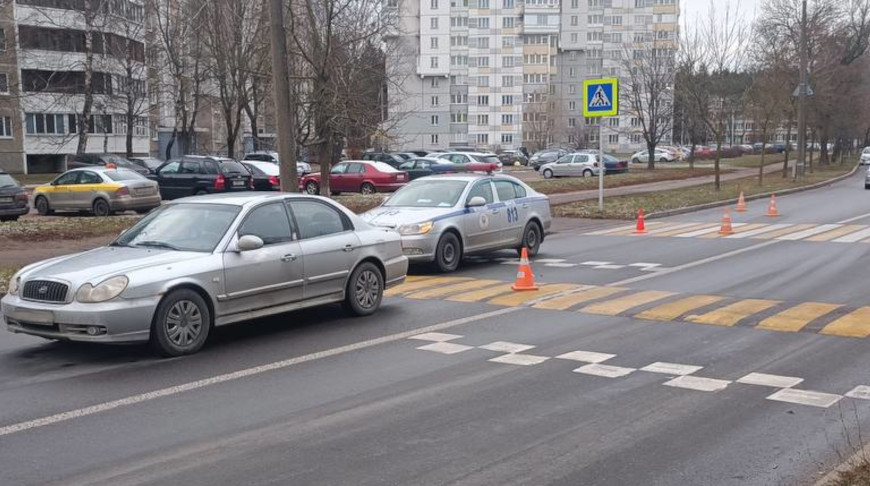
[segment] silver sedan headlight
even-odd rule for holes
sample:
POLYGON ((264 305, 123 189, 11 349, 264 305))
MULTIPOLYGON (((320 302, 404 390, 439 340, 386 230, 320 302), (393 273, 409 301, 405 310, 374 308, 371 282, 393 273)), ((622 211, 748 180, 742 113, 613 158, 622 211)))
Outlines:
POLYGON ((18 272, 13 275, 8 283, 7 288, 7 292, 11 295, 15 296, 18 295, 20 284, 20 272, 18 272))
POLYGON ((399 226, 398 231, 401 235, 417 235, 426 234, 430 232, 434 227, 433 221, 423 222, 424 223, 407 224, 399 226))
POLYGON ((76 296, 76 300, 82 303, 98 303, 110 300, 121 294, 126 288, 129 281, 126 276, 118 276, 106 280, 94 286, 88 283, 82 285, 77 292, 76 296))

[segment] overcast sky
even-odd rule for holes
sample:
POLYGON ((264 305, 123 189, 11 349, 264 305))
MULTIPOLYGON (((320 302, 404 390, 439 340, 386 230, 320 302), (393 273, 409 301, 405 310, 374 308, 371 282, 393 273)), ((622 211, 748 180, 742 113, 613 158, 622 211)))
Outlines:
MULTIPOLYGON (((698 15, 706 16, 710 5, 710 0, 681 0, 682 5, 680 22, 682 26, 689 22, 694 22, 698 15)), ((763 0, 714 0, 716 5, 717 12, 723 12, 726 4, 731 4, 733 9, 739 7, 739 9, 749 22, 754 19, 757 14, 763 0)))

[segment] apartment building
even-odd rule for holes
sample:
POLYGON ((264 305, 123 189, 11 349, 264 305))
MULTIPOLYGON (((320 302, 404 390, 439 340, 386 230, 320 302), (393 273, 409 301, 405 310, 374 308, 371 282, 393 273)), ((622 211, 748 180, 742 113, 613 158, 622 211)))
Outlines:
MULTIPOLYGON (((643 54, 674 58, 678 36, 679 0, 388 0, 386 12, 396 21, 386 37, 389 52, 387 71, 394 78, 389 87, 390 113, 385 129, 391 133, 395 148, 433 150, 459 146, 472 146, 484 150, 512 149, 522 146, 532 150, 555 145, 575 148, 598 145, 598 119, 584 119, 582 112, 582 80, 601 77, 625 78, 626 59, 643 54)), ((644 147, 638 119, 631 114, 630 107, 623 103, 620 116, 607 119, 603 129, 605 150, 625 152, 644 147)))
POLYGON ((16 0, 0 3, 0 167, 15 172, 52 172, 64 169, 67 157, 77 151, 85 97, 86 75, 91 74, 93 98, 91 114, 87 122, 88 134, 85 152, 126 153, 127 116, 133 114, 133 153, 145 155, 149 150, 144 35, 144 6, 139 0, 107 0, 86 14, 84 0, 16 0), (128 96, 133 98, 137 110, 129 111, 128 96), (93 54, 92 68, 87 70, 89 49, 93 54))

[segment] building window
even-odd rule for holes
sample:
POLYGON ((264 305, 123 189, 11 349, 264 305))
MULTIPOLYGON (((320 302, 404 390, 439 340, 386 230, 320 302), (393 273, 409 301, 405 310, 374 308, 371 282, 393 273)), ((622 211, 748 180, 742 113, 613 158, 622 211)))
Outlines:
MULTIPOLYGON (((575 44, 579 43, 578 42, 578 34, 576 33, 571 33, 570 38, 570 43, 575 44)), ((572 53, 574 52, 573 50, 572 53)))
POLYGON ((513 119, 513 115, 511 114, 503 114, 501 117, 501 124, 504 125, 512 125, 514 121, 513 119))
POLYGON ((439 116, 437 115, 432 115, 431 118, 431 125, 434 126, 438 126, 439 124, 439 116))
POLYGON ((570 77, 574 77, 576 76, 576 72, 574 67, 570 67, 568 71, 569 78, 570 77))
POLYGON ((576 118, 571 117, 573 118, 568 118, 568 126, 571 127, 576 127, 576 118))
POLYGON ((502 67, 509 68, 511 68, 515 66, 515 57, 512 56, 502 57, 502 67))
POLYGON ((438 57, 432 56, 434 57, 430 57, 430 67, 434 69, 437 69, 439 65, 438 61, 438 57))
POLYGON ((503 28, 512 28, 515 26, 515 22, 516 18, 514 17, 504 17, 503 20, 503 28))
POLYGON ((6 49, 6 40, 5 29, 1 28, 0 29, 0 51, 5 51, 6 49))
POLYGON ((603 15, 589 15, 587 19, 587 23, 591 25, 594 24, 602 24, 603 22, 603 15))
POLYGON ((467 113, 463 112, 459 112, 461 113, 452 113, 451 116, 451 123, 467 123, 467 113))
MULTIPOLYGON (((31 135, 42 134, 46 134, 50 135, 72 133, 76 131, 74 126, 70 126, 68 132, 66 128, 67 116, 59 114, 27 113, 25 116, 26 133, 31 135)), ((92 115, 90 120, 90 133, 112 133, 111 119, 112 115, 92 115), (99 128, 100 131, 94 132, 94 128, 99 128)), ((71 123, 75 121, 75 116, 73 115, 68 118, 71 123)))
POLYGON ((571 7, 572 9, 576 9, 579 8, 579 1, 577 0, 571 0, 571 7))
POLYGON ((431 77, 430 83, 432 88, 438 88, 440 83, 439 78, 435 77, 433 77, 432 79, 431 77))
POLYGON ((513 76, 502 76, 502 86, 505 87, 514 87, 514 83, 515 77, 513 76))
POLYGON ((612 135, 608 135, 608 143, 611 144, 618 144, 619 142, 619 135, 617 134, 610 134, 612 135))
POLYGON ((570 25, 573 26, 577 26, 578 24, 578 16, 574 15, 570 17, 570 25))
POLYGON ((430 137, 430 143, 433 145, 437 145, 439 142, 439 135, 437 134, 431 134, 430 137))
POLYGON ((641 134, 637 133, 633 133, 632 135, 631 133, 631 142, 635 144, 640 143, 641 143, 641 134))
POLYGON ((502 98, 502 105, 505 106, 509 106, 513 105, 514 101, 512 95, 503 95, 502 98))
POLYGON ((477 86, 480 87, 489 87, 490 83, 489 82, 489 76, 478 76, 477 79, 477 86))
POLYGON ((631 128, 632 127, 639 127, 640 125, 640 121, 638 117, 632 117, 630 121, 631 128))
POLYGON ((612 118, 609 118, 609 126, 612 127, 618 128, 619 126, 619 118, 614 117, 610 117, 612 118))
POLYGON ((12 126, 11 117, 5 116, 7 117, 0 117, 0 138, 12 138, 12 126))
POLYGON ((432 17, 430 20, 430 28, 433 30, 438 30, 438 17, 432 17))
POLYGON ((569 110, 573 111, 576 110, 576 102, 574 101, 570 101, 569 100, 568 105, 569 110))
POLYGON ((431 49, 435 50, 439 48, 439 39, 436 37, 432 37, 430 40, 430 45, 431 49))
POLYGON ((479 0, 479 3, 478 8, 483 9, 489 9, 490 7, 490 5, 489 0, 479 0))
POLYGON ((611 17, 610 18, 610 25, 619 26, 623 24, 623 17, 621 16, 613 16, 611 17))
POLYGON ((490 19, 486 17, 482 17, 477 19, 477 27, 481 29, 489 29, 490 25, 490 19))
POLYGON ((432 10, 437 10, 438 8, 438 0, 431 0, 430 5, 432 10))
POLYGON ((501 137, 501 142, 504 144, 512 144, 513 142, 513 134, 502 134, 501 137))
POLYGON ((477 105, 482 106, 488 106, 489 104, 489 96, 485 95, 479 95, 481 96, 477 96, 477 105))
POLYGON ((511 9, 515 7, 515 0, 503 0, 503 8, 507 9, 511 9))
POLYGON ((9 94, 8 74, 6 73, 0 73, 0 94, 9 94))
POLYGON ((486 113, 482 115, 477 115, 477 125, 480 125, 485 126, 489 125, 489 117, 486 113))
POLYGON ((477 134, 476 137, 476 142, 479 144, 488 144, 489 142, 488 134, 477 134))

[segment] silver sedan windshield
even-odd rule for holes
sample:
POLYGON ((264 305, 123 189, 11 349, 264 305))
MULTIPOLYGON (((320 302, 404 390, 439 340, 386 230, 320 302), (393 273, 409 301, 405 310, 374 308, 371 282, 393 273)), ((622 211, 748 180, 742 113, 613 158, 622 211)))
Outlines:
POLYGON ((428 179, 417 183, 412 183, 396 192, 383 206, 390 207, 452 207, 456 205, 467 184, 467 181, 455 180, 432 180, 428 179))
POLYGON ((188 203, 167 205, 147 215, 128 231, 119 237, 112 246, 147 247, 183 251, 209 252, 213 251, 239 212, 241 207, 230 205, 188 203))

